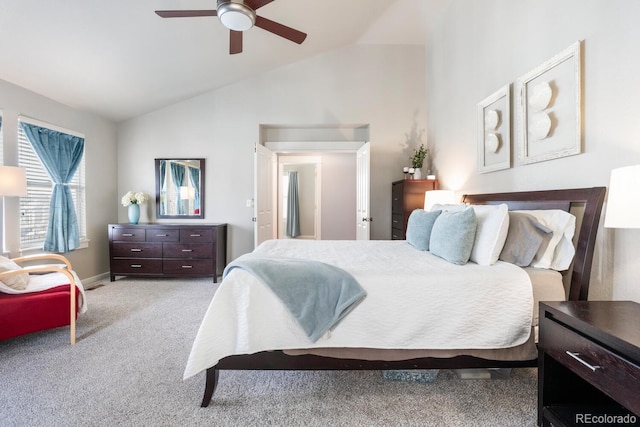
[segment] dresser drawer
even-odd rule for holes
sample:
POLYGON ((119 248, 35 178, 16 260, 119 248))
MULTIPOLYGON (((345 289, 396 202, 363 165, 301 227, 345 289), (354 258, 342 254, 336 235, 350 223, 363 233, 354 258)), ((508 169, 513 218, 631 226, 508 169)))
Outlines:
POLYGON ((214 230, 210 229, 180 229, 180 243, 190 243, 207 242, 209 243, 214 241, 214 230))
POLYGON ((162 257, 162 244, 158 243, 112 243, 112 255, 113 257, 158 258, 162 257))
POLYGON ((145 229, 137 228, 112 228, 112 237, 113 241, 143 242, 146 241, 145 229))
POLYGON ((603 392, 636 413, 640 413, 640 401, 637 397, 638 387, 640 383, 640 367, 597 343, 579 334, 550 318, 544 317, 540 326, 540 346, 543 351, 582 378, 594 385, 603 392))
POLYGON ((148 274, 157 275, 162 273, 163 266, 161 259, 142 259, 113 259, 111 263, 111 274, 120 274, 124 275, 129 274, 148 274))
POLYGON ((214 269, 213 260, 186 260, 165 260, 163 264, 163 273, 169 275, 186 275, 190 274, 207 275, 214 273, 214 269))
POLYGON ((404 225, 403 224, 403 215, 401 214, 392 214, 392 228, 402 229, 404 225))
POLYGON ((179 230, 173 229, 160 229, 160 228, 147 229, 147 241, 152 242, 179 242, 179 230))
POLYGON ((402 229, 403 228, 392 228, 392 240, 404 240, 407 238, 406 237, 402 229))
POLYGON ((187 244, 183 244, 165 243, 163 247, 163 258, 213 258, 213 248, 211 244, 193 244, 195 243, 187 244))

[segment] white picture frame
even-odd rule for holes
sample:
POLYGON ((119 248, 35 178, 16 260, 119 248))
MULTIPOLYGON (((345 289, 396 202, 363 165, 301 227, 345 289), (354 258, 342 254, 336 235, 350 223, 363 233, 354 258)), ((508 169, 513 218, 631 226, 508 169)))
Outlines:
POLYGON ((519 151, 518 152, 518 164, 523 165, 575 155, 582 153, 582 66, 581 41, 578 41, 520 78, 516 82, 519 151))
POLYGON ((484 173, 511 168, 511 94, 510 85, 507 84, 477 104, 477 115, 478 173, 484 173))

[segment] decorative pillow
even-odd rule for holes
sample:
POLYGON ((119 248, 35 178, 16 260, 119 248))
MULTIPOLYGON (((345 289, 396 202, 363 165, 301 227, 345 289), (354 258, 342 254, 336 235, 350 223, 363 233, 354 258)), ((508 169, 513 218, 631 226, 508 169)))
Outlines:
POLYGON ((497 262, 506 240, 509 227, 509 219, 508 208, 506 204, 498 205, 473 205, 478 223, 474 245, 471 253, 470 260, 480 265, 492 265, 497 262))
MULTIPOLYGON (((25 272, 23 273, 3 278, 2 281, 7 286, 17 290, 23 290, 26 288, 29 281, 29 274, 25 272)), ((0 256, 0 273, 3 272, 15 270, 21 270, 22 268, 17 264, 8 258, 0 256)))
MULTIPOLYGON (((487 266, 496 263, 503 248, 509 229, 509 221, 508 208, 506 204, 500 204, 498 205, 470 205, 475 211, 478 223, 474 245, 471 253, 470 260, 478 264, 487 266)), ((463 204, 455 205, 433 205, 445 211, 459 211, 467 207, 463 204)))
POLYGON ((441 211, 430 211, 428 212, 423 209, 415 209, 410 215, 407 225, 406 236, 406 241, 416 248, 423 251, 428 251, 430 238, 434 222, 441 213, 441 211))
POLYGON ((536 220, 532 215, 514 211, 509 213, 509 228, 507 237, 499 258, 500 260, 514 264, 521 267, 526 267, 530 265, 539 249, 542 247, 546 249, 553 235, 552 230, 546 227, 536 220))
POLYGON ((552 230, 553 235, 547 247, 540 247, 531 265, 531 267, 553 269, 559 271, 563 271, 569 268, 575 254, 575 248, 572 241, 575 233, 576 217, 568 212, 561 210, 522 210, 521 212, 532 215, 538 222, 552 230))
POLYGON ((455 264, 464 264, 468 262, 474 243, 477 226, 477 220, 475 212, 473 208, 469 207, 461 211, 443 211, 436 219, 432 229, 430 241, 430 252, 435 255, 455 264))

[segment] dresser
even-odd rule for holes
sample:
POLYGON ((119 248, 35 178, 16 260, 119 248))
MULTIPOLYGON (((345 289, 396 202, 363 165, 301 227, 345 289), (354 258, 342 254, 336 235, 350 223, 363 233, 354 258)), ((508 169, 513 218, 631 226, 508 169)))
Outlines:
POLYGON ((414 180, 409 179, 392 182, 392 240, 405 240, 405 236, 408 219, 412 211, 419 208, 424 208, 424 202, 425 192, 431 190, 438 190, 438 180, 414 180))
POLYGON ((629 301, 568 301, 540 303, 538 391, 538 424, 546 426, 601 425, 640 425, 640 304, 629 301))
POLYGON ((227 224, 201 224, 193 225, 171 224, 108 224, 110 263, 110 278, 113 282, 117 276, 182 277, 213 277, 214 283, 221 276, 226 263, 227 224))

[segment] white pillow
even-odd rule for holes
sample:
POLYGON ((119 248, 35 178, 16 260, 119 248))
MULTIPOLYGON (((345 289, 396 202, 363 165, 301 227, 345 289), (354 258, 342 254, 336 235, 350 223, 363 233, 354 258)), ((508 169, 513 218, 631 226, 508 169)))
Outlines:
MULTIPOLYGON (((474 245, 471 253, 470 260, 480 265, 488 266, 496 263, 504 246, 508 234, 509 222, 508 208, 506 204, 501 204, 497 205, 471 205, 474 209, 478 223, 476 232, 474 245)), ((434 205, 431 210, 457 211, 462 210, 467 206, 463 204, 457 204, 455 205, 434 205)))
POLYGON ((576 221, 576 217, 568 212, 561 210, 524 210, 519 212, 527 213, 535 217, 540 223, 553 231, 553 235, 547 247, 541 247, 531 264, 531 267, 551 269, 559 271, 563 271, 568 269, 572 261, 575 254, 575 248, 572 241, 575 233, 576 221))
MULTIPOLYGON (((19 290, 23 290, 26 288, 29 281, 29 276, 27 272, 16 275, 13 275, 5 278, 1 281, 7 286, 13 289, 19 290)), ((3 272, 22 269, 18 264, 6 257, 0 256, 0 272, 3 272)))

